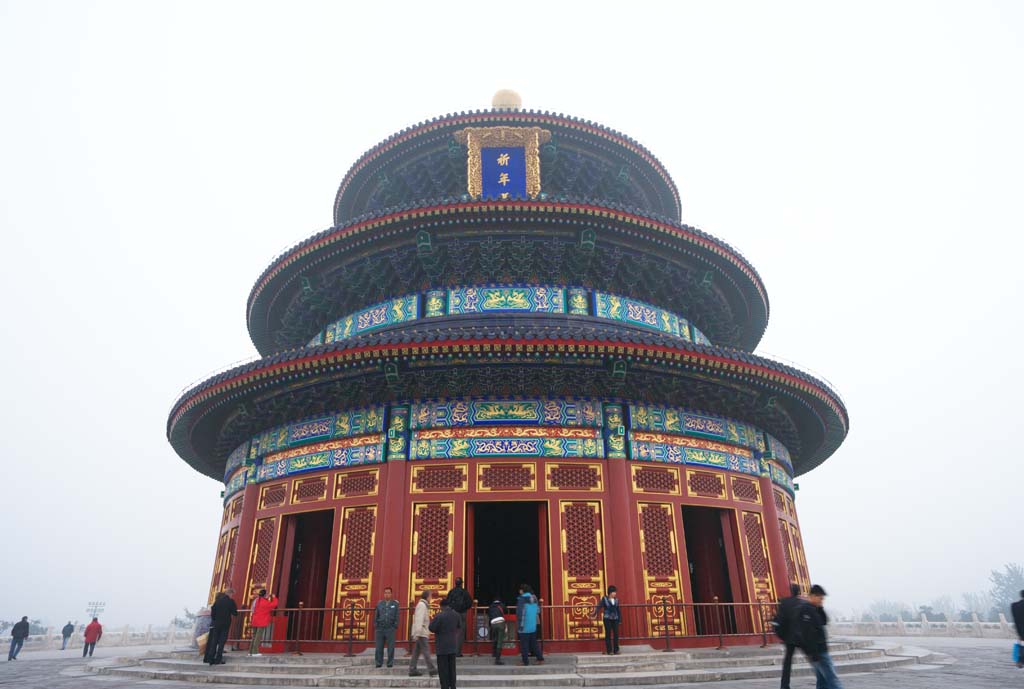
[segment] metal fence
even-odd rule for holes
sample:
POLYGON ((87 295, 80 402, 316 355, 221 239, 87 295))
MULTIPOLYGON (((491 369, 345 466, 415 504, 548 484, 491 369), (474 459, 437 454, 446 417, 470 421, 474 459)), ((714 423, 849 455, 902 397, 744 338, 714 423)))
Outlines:
MULTIPOLYGON (((767 603, 678 603, 666 598, 649 604, 620 604, 619 638, 622 642, 643 643, 665 650, 695 645, 717 647, 758 644, 764 646, 774 641, 769 622, 775 614, 775 605, 767 603)), ((277 652, 301 653, 305 651, 342 652, 351 655, 374 646, 374 607, 352 606, 329 608, 280 608, 275 611, 263 646, 277 652)), ((542 602, 537 636, 548 650, 597 650, 603 643, 605 630, 601 616, 595 617, 592 605, 546 605, 542 602)), ((492 640, 486 606, 477 605, 466 614, 464 653, 479 655, 492 653, 492 640)), ((229 646, 247 648, 251 641, 250 611, 240 611, 229 633, 229 646)), ((415 605, 400 607, 397 640, 411 644, 410 633, 415 605)), ((514 608, 510 608, 506 617, 506 648, 518 646, 514 608)))

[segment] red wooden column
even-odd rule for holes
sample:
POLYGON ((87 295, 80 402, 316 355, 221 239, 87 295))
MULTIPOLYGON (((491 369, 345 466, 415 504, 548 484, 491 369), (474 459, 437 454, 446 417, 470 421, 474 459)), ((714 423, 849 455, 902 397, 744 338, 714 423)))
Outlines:
POLYGON ((259 485, 255 483, 248 483, 243 490, 243 496, 242 511, 240 516, 238 538, 229 578, 230 586, 235 589, 235 600, 242 608, 250 602, 243 599, 249 594, 245 589, 247 572, 250 563, 255 524, 255 515, 258 507, 259 493, 259 485))
POLYGON ((382 597, 384 586, 391 586, 396 597, 402 592, 408 590, 407 581, 411 555, 409 548, 409 537, 410 525, 406 523, 410 510, 407 482, 409 461, 400 459, 390 459, 381 466, 382 477, 378 500, 380 515, 376 530, 377 564, 375 571, 380 573, 374 577, 374 590, 369 593, 373 602, 382 597))
POLYGON ((775 584, 775 593, 777 600, 789 596, 790 577, 787 569, 784 549, 779 528, 779 519, 775 501, 774 488, 768 476, 762 475, 758 478, 762 502, 764 521, 764 528, 770 559, 772 578, 775 584))
POLYGON ((632 484, 628 459, 606 459, 608 479, 606 489, 608 507, 605 511, 605 526, 609 537, 605 541, 606 585, 616 585, 624 603, 646 603, 646 591, 643 583, 641 557, 639 541, 639 522, 634 502, 631 498, 632 484))

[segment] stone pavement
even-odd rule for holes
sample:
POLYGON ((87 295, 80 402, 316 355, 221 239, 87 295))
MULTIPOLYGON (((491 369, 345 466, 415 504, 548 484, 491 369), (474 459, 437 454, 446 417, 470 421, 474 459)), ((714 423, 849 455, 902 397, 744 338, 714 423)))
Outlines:
MULTIPOLYGON (((913 640, 932 650, 953 656, 958 662, 944 666, 917 666, 877 673, 847 674, 841 678, 846 689, 938 689, 946 687, 961 689, 996 689, 1002 687, 1024 686, 1024 670, 1017 670, 1010 660, 1011 641, 1003 639, 933 638, 913 640)), ((151 680, 147 681, 99 675, 87 672, 79 652, 41 651, 22 653, 16 662, 0 662, 0 687, 15 687, 27 689, 199 689, 227 685, 151 680)), ((685 685, 691 687, 705 686, 716 689, 775 689, 778 685, 778 679, 765 679, 685 685)), ((94 658, 112 658, 143 654, 148 651, 168 651, 168 647, 98 648, 94 658)), ((810 689, 815 685, 812 677, 798 677, 792 683, 793 689, 810 689)), ((233 689, 249 689, 243 685, 231 685, 233 689)))

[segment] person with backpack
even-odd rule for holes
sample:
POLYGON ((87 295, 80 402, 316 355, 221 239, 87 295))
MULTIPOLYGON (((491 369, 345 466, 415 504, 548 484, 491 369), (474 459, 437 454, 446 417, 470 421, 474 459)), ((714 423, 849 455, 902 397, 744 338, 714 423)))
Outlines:
POLYGON ((448 606, 460 616, 462 621, 462 635, 458 638, 457 657, 463 657, 462 649, 467 625, 467 613, 473 606, 473 600, 464 587, 462 578, 455 578, 455 587, 449 591, 447 598, 448 606))
POLYGON ((605 633, 605 655, 619 654, 619 627, 621 619, 621 612, 617 595, 617 587, 613 585, 608 587, 606 595, 601 597, 591 618, 596 620, 599 614, 602 616, 605 633))
POLYGON ((785 644, 785 652, 782 670, 781 683, 781 689, 790 689, 790 680, 793 655, 797 646, 796 637, 796 625, 795 620, 796 612, 803 601, 800 596, 801 590, 799 585, 791 584, 789 597, 782 599, 779 603, 776 615, 771 624, 776 635, 785 644))
POLYGON ((487 613, 490 625, 490 630, 494 645, 492 650, 496 665, 503 665, 504 663, 501 656, 503 645, 506 635, 505 607, 503 602, 496 596, 488 608, 487 613))

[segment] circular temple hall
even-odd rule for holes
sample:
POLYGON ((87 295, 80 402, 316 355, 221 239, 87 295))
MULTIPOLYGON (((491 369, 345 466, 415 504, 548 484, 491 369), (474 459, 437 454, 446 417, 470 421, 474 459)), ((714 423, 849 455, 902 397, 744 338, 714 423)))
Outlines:
MULTIPOLYGON (((520 109, 517 96, 506 93, 491 110, 445 115, 405 129, 365 152, 345 174, 334 201, 332 225, 276 257, 254 283, 245 309, 249 334, 262 358, 213 376, 184 392, 171 408, 166 434, 175 451, 194 469, 225 484, 210 595, 232 587, 241 608, 263 587, 279 596, 283 611, 308 610, 304 637, 315 651, 374 641, 371 609, 388 586, 405 605, 427 588, 444 594, 459 577, 482 606, 498 596, 513 604, 520 583, 530 584, 544 605, 542 636, 571 650, 597 649, 603 629, 590 615, 607 586, 616 585, 623 604, 635 606, 622 638, 665 638, 674 646, 697 645, 710 634, 763 634, 756 606, 786 596, 790 583, 810 586, 792 479, 826 461, 848 434, 848 414, 839 395, 824 382, 799 370, 753 353, 769 322, 767 288, 750 262, 725 242, 683 223, 680 195, 668 173, 647 149, 620 133, 583 119, 520 109)), ((274 638, 297 633, 294 625, 281 625, 274 638)))

